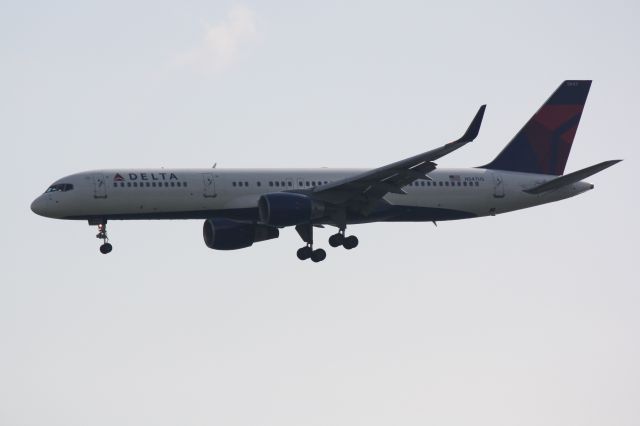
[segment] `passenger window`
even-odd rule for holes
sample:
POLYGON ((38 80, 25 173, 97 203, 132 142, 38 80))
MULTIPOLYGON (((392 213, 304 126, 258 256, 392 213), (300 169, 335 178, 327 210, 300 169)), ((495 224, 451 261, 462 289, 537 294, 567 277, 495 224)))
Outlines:
POLYGON ((180 182, 176 182, 177 187, 181 187, 181 183, 180 182))
POLYGON ((170 183, 171 187, 175 187, 175 182, 172 182, 170 183))
POLYGON ((303 182, 301 181, 299 181, 299 186, 302 187, 303 186, 303 182))
POLYGON ((277 180, 275 183, 276 188, 277 187, 279 187, 279 183, 277 180))
POLYGON ((156 182, 152 182, 152 187, 156 187, 156 182))
POLYGON ((273 186, 273 182, 271 181, 269 181, 269 186, 272 187, 273 186))
POLYGON ((113 185, 114 187, 118 187, 118 183, 116 182, 114 182, 113 185))
POLYGON ((168 187, 169 185, 168 181, 167 183, 166 181, 164 184, 165 187, 168 187))
POLYGON ((287 182, 289 187, 292 187, 292 183, 293 182, 289 181, 287 182))
POLYGON ((249 185, 249 183, 245 181, 245 187, 248 187, 249 185))
POLYGON ((183 182, 183 187, 187 187, 187 182, 183 182))
POLYGON ((261 186, 261 182, 259 181, 257 181, 256 184, 259 188, 261 186))
POLYGON ((232 182, 232 186, 235 187, 236 187, 236 182, 234 182, 236 181, 232 182))
POLYGON ((475 186, 479 186, 479 182, 477 180, 475 183, 475 186))
POLYGON ((439 181, 438 184, 439 186, 443 186, 443 182, 441 181, 439 181))
POLYGON ((310 182, 308 181, 306 181, 306 186, 309 187, 310 186, 310 182))

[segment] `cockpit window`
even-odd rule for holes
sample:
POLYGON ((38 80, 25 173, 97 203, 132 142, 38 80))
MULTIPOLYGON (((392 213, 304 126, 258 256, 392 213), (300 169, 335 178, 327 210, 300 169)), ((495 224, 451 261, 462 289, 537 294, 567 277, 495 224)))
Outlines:
POLYGON ((64 184, 56 184, 49 187, 45 192, 46 193, 59 192, 64 192, 73 190, 73 185, 71 184, 66 184, 62 183, 64 184))

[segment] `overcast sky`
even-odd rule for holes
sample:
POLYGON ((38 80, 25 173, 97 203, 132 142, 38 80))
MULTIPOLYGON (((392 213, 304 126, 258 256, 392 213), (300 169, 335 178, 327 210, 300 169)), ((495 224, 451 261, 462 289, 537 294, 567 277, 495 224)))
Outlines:
POLYGON ((638 126, 640 8, 637 2, 430 2, 326 2, 21 1, 0 3, 0 140, 3 156, 3 229, 0 245, 0 425, 221 425, 636 425, 640 416, 640 320, 638 278, 638 126), (440 166, 473 167, 490 161, 564 79, 594 79, 566 171, 621 157, 625 161, 589 179, 596 189, 562 202, 504 215, 458 222, 360 225, 348 229, 360 237, 360 247, 351 251, 328 248, 329 228, 316 234, 329 254, 323 263, 299 262, 294 252, 303 244, 293 229, 285 229, 279 239, 234 252, 211 251, 202 242, 201 221, 111 222, 109 231, 114 250, 109 256, 100 255, 94 229, 83 222, 58 221, 35 216, 29 203, 59 177, 82 170, 112 167, 270 167, 376 167, 436 147, 461 135, 481 103, 489 104, 479 138, 438 162, 440 166))

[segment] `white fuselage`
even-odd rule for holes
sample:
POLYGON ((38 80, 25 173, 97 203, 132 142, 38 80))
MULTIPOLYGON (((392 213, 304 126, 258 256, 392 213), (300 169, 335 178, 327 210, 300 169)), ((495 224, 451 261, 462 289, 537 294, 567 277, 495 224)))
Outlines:
MULTIPOLYGON (((47 217, 66 219, 82 219, 97 223, 111 219, 194 219, 220 216, 256 222, 258 201, 261 195, 274 192, 303 190, 310 191, 324 184, 361 173, 361 169, 324 169, 130 169, 100 170, 77 173, 58 180, 51 187, 58 185, 63 190, 52 190, 41 195, 32 204, 33 211, 47 217)), ((522 191, 552 179, 554 176, 491 170, 476 168, 459 169, 438 169, 428 174, 432 181, 418 180, 403 188, 406 194, 388 194, 382 199, 385 207, 366 216, 350 217, 348 222, 450 220, 498 214, 568 198, 593 188, 590 183, 580 182, 538 195, 532 195, 522 191)))

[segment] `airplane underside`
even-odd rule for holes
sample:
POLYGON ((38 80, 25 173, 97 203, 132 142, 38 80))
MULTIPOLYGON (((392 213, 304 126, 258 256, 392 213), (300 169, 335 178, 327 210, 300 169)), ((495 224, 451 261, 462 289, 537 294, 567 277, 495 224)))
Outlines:
MULTIPOLYGON (((478 217, 475 213, 460 210, 440 208, 396 205, 390 205, 374 209, 369 215, 356 214, 348 212, 346 218, 346 225, 380 222, 427 222, 466 219, 478 217)), ((259 221, 259 212, 257 208, 222 209, 173 212, 155 212, 112 214, 96 216, 70 216, 63 219, 76 220, 86 220, 92 224, 97 224, 112 220, 173 220, 221 218, 255 223, 259 221)), ((312 223, 319 224, 334 225, 333 221, 326 219, 318 219, 312 223)))

